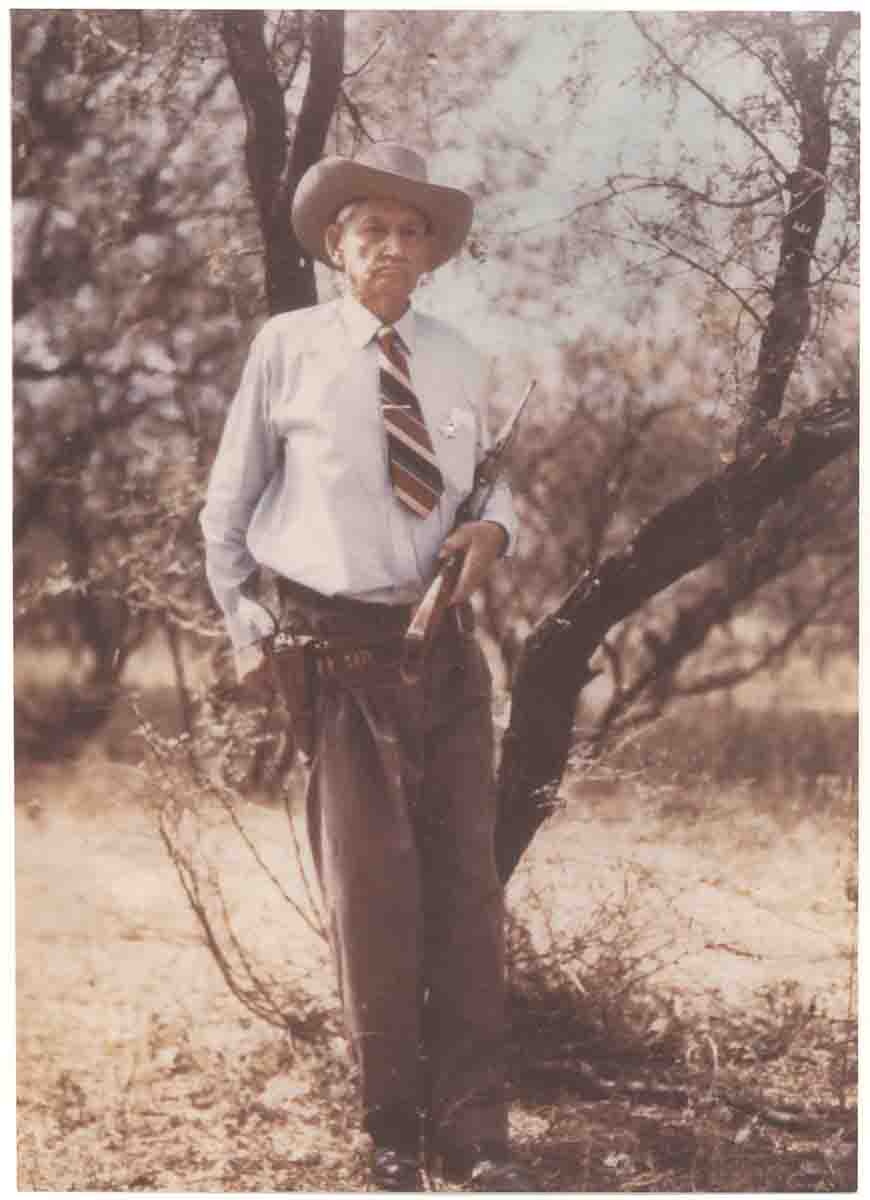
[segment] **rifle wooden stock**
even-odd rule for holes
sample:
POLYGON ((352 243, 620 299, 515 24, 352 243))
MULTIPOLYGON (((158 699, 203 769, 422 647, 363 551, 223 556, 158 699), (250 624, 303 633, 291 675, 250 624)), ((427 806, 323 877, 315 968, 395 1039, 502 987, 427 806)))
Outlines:
POLYGON ((404 652, 402 668, 403 678, 408 682, 415 682, 419 677, 427 651, 441 623, 461 573, 464 557, 463 552, 456 552, 444 561, 416 610, 404 637, 404 652))
MULTIPOLYGON (((419 678, 428 649, 440 625, 459 578, 464 560, 464 552, 457 552, 450 556, 441 566, 414 614, 404 637, 402 675, 406 682, 414 682, 419 678)), ((481 519, 487 499, 491 495, 500 473, 504 459, 514 438, 519 420, 536 385, 534 378, 529 383, 519 404, 506 421, 495 443, 476 468, 473 490, 463 502, 456 515, 454 529, 468 521, 481 519)))

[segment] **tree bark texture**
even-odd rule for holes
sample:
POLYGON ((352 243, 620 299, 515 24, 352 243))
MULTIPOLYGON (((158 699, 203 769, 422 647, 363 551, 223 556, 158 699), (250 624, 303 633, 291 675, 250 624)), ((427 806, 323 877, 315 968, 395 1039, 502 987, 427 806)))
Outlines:
POLYGON ((633 540, 621 551, 605 559, 595 573, 589 571, 529 636, 520 656, 514 681, 510 724, 504 736, 499 774, 499 815, 496 833, 496 854, 501 878, 506 883, 539 827, 557 807, 559 787, 573 743, 573 728, 579 692, 595 676, 588 663, 609 629, 686 574, 708 562, 728 546, 751 536, 769 509, 858 442, 858 389, 846 399, 835 397, 809 408, 788 439, 770 441, 764 450, 739 457, 730 467, 668 504, 639 529, 633 540))
POLYGON ((786 390, 801 347, 809 329, 812 313, 810 300, 811 268, 818 238, 825 216, 831 148, 831 116, 828 94, 830 68, 836 60, 843 40, 854 22, 855 14, 842 14, 834 22, 828 46, 814 58, 791 27, 791 14, 785 13, 779 16, 779 38, 789 75, 790 88, 800 120, 801 136, 797 164, 785 182, 789 198, 783 223, 779 262, 770 296, 772 305, 760 343, 755 388, 740 436, 741 444, 749 444, 766 423, 780 415, 786 390))
POLYGON ((309 76, 292 136, 289 132, 283 92, 265 38, 265 16, 262 10, 226 11, 221 26, 231 72, 244 110, 246 122, 245 160, 263 238, 267 304, 270 315, 315 304, 317 300, 313 263, 295 237, 290 218, 293 194, 303 174, 322 154, 343 79, 344 41, 344 14, 342 10, 311 11, 308 21, 309 76))
POLYGON ((586 573, 554 612, 538 625, 522 649, 514 681, 511 720, 503 742, 499 776, 499 818, 496 834, 496 854, 501 878, 507 882, 538 828, 556 806, 558 791, 573 742, 573 727, 579 693, 594 676, 589 661, 610 628, 641 607, 647 600, 719 554, 725 547, 752 536, 765 512, 857 442, 858 406, 857 383, 846 401, 834 397, 808 410, 788 439, 780 439, 764 427, 781 413, 785 393, 811 321, 811 265, 825 214, 832 131, 828 86, 846 35, 856 26, 856 13, 842 13, 832 22, 827 45, 811 57, 786 12, 778 17, 778 35, 802 132, 797 165, 785 182, 790 199, 783 223, 778 268, 771 290, 771 307, 760 344, 755 386, 737 441, 737 460, 727 469, 666 506, 644 525, 629 546, 586 573))

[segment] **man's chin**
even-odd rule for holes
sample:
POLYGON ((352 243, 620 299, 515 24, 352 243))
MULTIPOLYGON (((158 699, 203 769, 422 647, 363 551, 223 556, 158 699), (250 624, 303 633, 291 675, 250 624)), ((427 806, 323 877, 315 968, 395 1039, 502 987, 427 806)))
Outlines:
POLYGON ((387 321, 397 320, 409 306, 413 287, 405 279, 401 284, 386 277, 382 277, 360 297, 362 304, 387 321))
POLYGON ((407 267, 397 266, 385 266, 374 269, 372 277, 376 279, 382 279, 401 280, 407 288, 412 276, 407 267))

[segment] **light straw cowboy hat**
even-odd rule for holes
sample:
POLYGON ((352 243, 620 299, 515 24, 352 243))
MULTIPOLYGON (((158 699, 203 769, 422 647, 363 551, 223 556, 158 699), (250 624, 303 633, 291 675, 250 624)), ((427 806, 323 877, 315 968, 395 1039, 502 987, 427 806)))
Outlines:
POLYGON ((341 209, 354 200, 383 199, 401 202, 423 213, 429 221, 433 248, 433 270, 458 253, 469 231, 473 213, 473 199, 462 190, 429 183, 425 160, 415 152, 399 144, 385 142, 373 146, 356 159, 334 156, 325 157, 307 170, 297 187, 292 208, 292 221, 295 232, 304 249, 314 257, 333 267, 324 242, 325 232, 341 209))

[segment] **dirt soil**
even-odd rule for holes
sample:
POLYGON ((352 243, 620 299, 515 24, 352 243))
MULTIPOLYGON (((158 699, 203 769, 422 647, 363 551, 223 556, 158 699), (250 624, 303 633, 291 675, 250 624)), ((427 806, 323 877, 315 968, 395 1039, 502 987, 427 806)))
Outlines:
MULTIPOLYGON (((550 1039, 551 1057, 533 1039, 517 1059, 512 1126, 519 1156, 536 1171, 543 1191, 843 1191, 856 1187, 853 905, 850 824, 845 814, 809 812, 802 802, 766 818, 749 791, 687 798, 682 789, 649 794, 629 781, 608 793, 586 785, 540 837, 511 888, 511 901, 540 947, 594 945, 598 950, 574 973, 579 996, 614 969, 603 952, 609 929, 621 953, 652 973, 637 995, 661 997, 619 1032, 612 1055, 550 1039)), ((291 906, 309 907, 282 808, 251 804, 242 813, 262 860, 291 893, 283 900, 229 825, 216 820, 206 833, 209 861, 218 866, 233 927, 286 989, 296 990, 302 1030, 309 1005, 316 1037, 290 1036, 253 1017, 227 989, 183 895, 148 806, 154 783, 148 772, 93 755, 75 764, 22 769, 16 794, 18 1187, 24 1191, 333 1192, 365 1190, 365 1142, 355 1130, 352 1075, 337 1022, 326 948, 291 906)))

